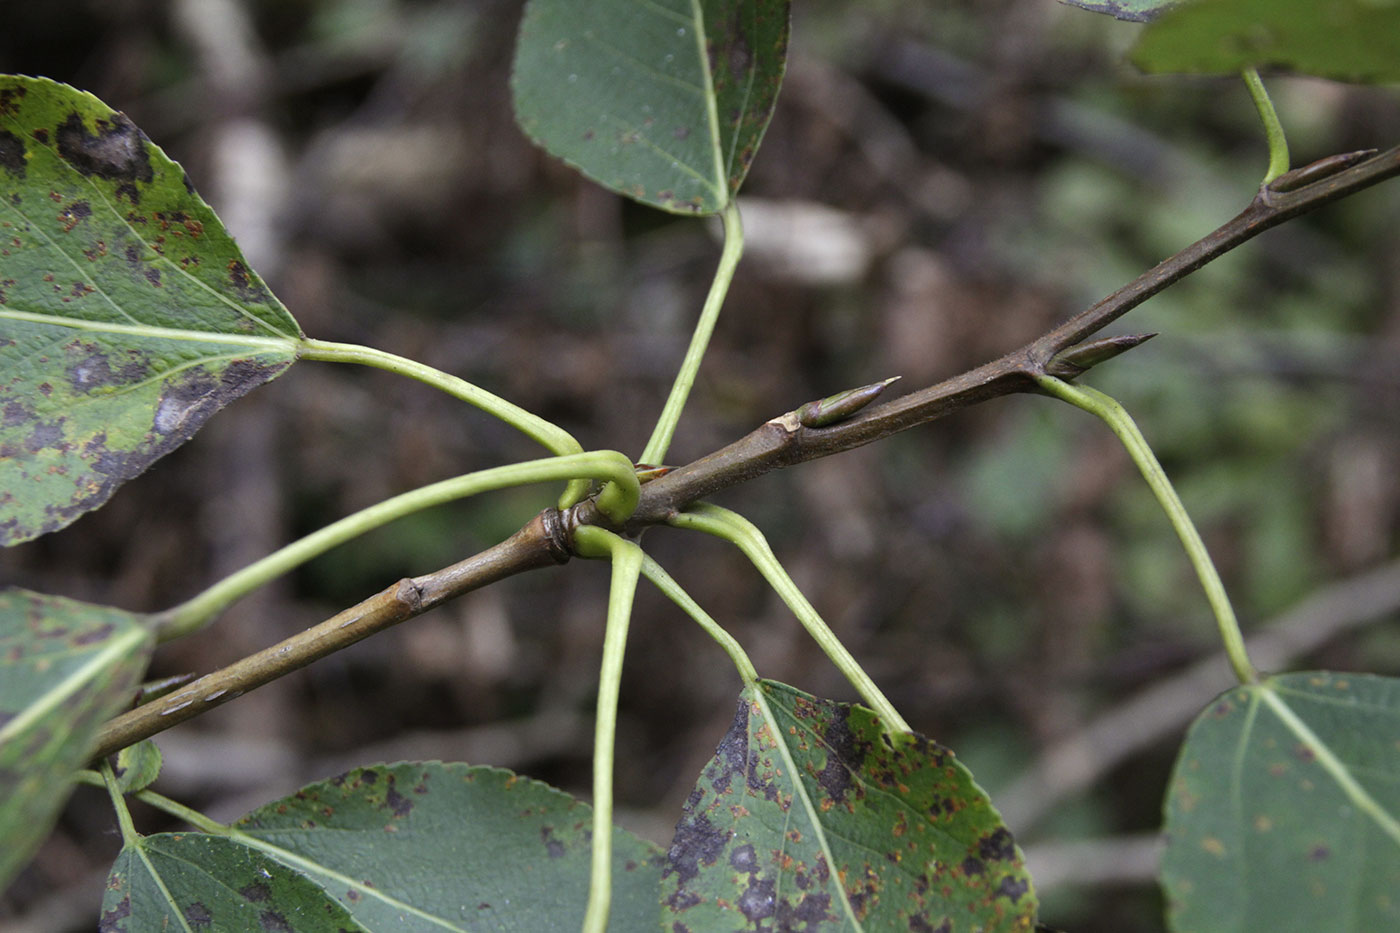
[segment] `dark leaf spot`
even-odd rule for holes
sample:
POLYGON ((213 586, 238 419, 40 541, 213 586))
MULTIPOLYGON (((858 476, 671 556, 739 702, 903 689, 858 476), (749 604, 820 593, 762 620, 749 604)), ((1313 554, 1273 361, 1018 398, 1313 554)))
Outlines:
POLYGON ((208 907, 201 902, 196 901, 185 908, 184 915, 186 923, 190 926, 198 928, 212 928, 213 917, 208 907))
POLYGON ((909 929, 915 933, 952 933, 952 924, 951 919, 945 918, 937 927, 933 927, 929 922, 918 916, 911 918, 909 929))
POLYGON ((264 303, 269 301, 271 297, 269 292, 253 275, 241 261, 231 260, 227 267, 229 279, 240 299, 250 303, 264 303))
POLYGON ((19 100, 27 95, 27 88, 21 86, 0 90, 0 116, 13 116, 19 113, 19 100))
POLYGON ((386 803, 393 812, 396 818, 405 818, 410 814, 413 808, 413 802, 407 797, 399 793, 391 783, 386 794, 386 803))
POLYGON ((58 216, 64 233, 69 233, 80 223, 92 215, 91 205, 86 200, 77 200, 64 207, 58 216))
POLYGON ((153 267, 149 267, 144 270, 144 275, 147 281, 153 286, 158 288, 162 286, 160 270, 153 267))
POLYGON ((807 929, 815 929, 816 925, 838 919, 831 912, 831 897, 826 894, 810 894, 803 897, 794 910, 786 901, 780 907, 780 929, 795 929, 805 925, 807 929))
POLYGON ((13 400, 6 403, 0 417, 0 423, 5 427, 11 427, 34 420, 37 416, 33 409, 20 400, 13 400))
POLYGON ((31 453, 36 453, 41 450, 48 448, 60 449, 63 441, 62 419, 57 421, 36 424, 24 443, 25 449, 31 453))
POLYGON ((26 173, 26 148, 24 142, 18 137, 8 131, 0 130, 0 167, 12 174, 23 178, 26 173))
POLYGON ((1311 861, 1326 861, 1330 856, 1330 848, 1323 844, 1317 844, 1308 852, 1308 859, 1311 861))
POLYGON ((729 859, 729 864, 738 871, 746 873, 755 873, 758 869, 758 863, 755 851, 752 845, 746 844, 733 850, 729 859))
POLYGON ((996 895, 1012 901, 1017 901, 1029 891, 1029 884, 1025 881, 1018 878, 1008 877, 1002 880, 996 891, 996 895))
POLYGON ((680 822, 667 855, 667 864, 663 872, 663 878, 675 873, 678 877, 678 883, 682 886, 698 876, 701 865, 713 865, 721 855, 730 837, 729 831, 714 826, 706 813, 687 812, 680 822))
POLYGON ((844 803, 846 795, 853 785, 852 768, 859 767, 860 762, 857 758, 856 739, 848 724, 848 710, 844 709, 835 712, 822 737, 830 750, 824 768, 817 777, 818 782, 835 803, 844 803))
POLYGON ((110 637, 114 628, 110 622, 79 633, 72 640, 73 646, 81 646, 99 643, 110 637))
POLYGON ((712 788, 716 794, 722 796, 728 793, 733 775, 745 773, 748 750, 748 705, 741 700, 730 728, 717 747, 715 758, 707 772, 712 788))
POLYGON ((271 896, 271 890, 268 885, 262 882, 255 882, 239 889, 239 894, 249 901, 260 902, 269 900, 271 896))
POLYGON ((997 829, 988 836, 980 840, 978 846, 978 852, 984 860, 1007 860, 1015 858, 1015 846, 1013 836, 1005 827, 997 829))
POLYGON ((737 906, 751 924, 756 925, 760 920, 773 916, 776 909, 775 904, 774 883, 773 879, 752 879, 748 887, 739 898, 737 906))
POLYGON ((294 929, 285 916, 275 911, 264 911, 259 916, 259 925, 262 930, 278 933, 294 933, 294 929))
POLYGON ((985 870, 985 866, 979 859, 970 856, 963 861, 961 867, 964 875, 969 876, 981 875, 985 870))
POLYGON ((96 176, 113 181, 150 183, 154 178, 144 136, 124 114, 114 112, 109 120, 99 120, 96 135, 89 133, 81 116, 74 112, 57 129, 56 137, 59 154, 84 176, 96 176))
POLYGON ((541 840, 545 845, 548 856, 553 859, 562 857, 567 853, 564 844, 553 837, 553 826, 545 826, 541 828, 541 840))
POLYGON ((121 922, 130 916, 131 910, 129 893, 109 910, 103 911, 100 917, 98 929, 99 933, 115 933, 115 931, 123 930, 124 926, 121 922))

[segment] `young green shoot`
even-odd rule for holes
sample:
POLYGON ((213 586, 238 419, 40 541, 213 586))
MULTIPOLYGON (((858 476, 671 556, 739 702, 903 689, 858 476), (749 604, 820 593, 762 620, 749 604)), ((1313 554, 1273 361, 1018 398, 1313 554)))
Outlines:
MULTIPOLYGON (((562 456, 584 452, 582 445, 564 429, 492 393, 462 379, 416 361, 370 347, 305 338, 299 343, 298 355, 300 359, 364 365, 415 379, 463 401, 511 425, 553 453, 562 456)), ((559 507, 566 508, 585 498, 588 493, 587 479, 569 476, 570 483, 561 497, 559 507)))
POLYGON ((156 616, 154 626, 158 640, 167 641, 202 627, 229 604, 274 579, 337 546, 396 519, 430 507, 490 491, 527 484, 587 477, 607 483, 598 497, 598 508, 618 524, 628 519, 637 504, 641 488, 630 459, 616 451, 596 451, 507 465, 452 478, 395 496, 339 520, 260 559, 225 578, 185 602, 156 616))
POLYGON ((581 526, 574 533, 574 547, 580 556, 610 559, 612 572, 596 710, 593 787, 593 828, 589 896, 582 929, 583 933, 607 933, 611 895, 613 778, 618 700, 624 651, 636 587, 643 561, 643 553, 635 543, 595 526, 581 526))
POLYGON ((684 358, 669 395, 639 462, 649 464, 663 463, 681 414, 695 380, 743 249, 743 229, 737 203, 732 198, 720 214, 724 240, 720 261, 684 358))
POLYGON ((671 517, 667 523, 675 527, 694 529, 728 540, 740 549, 794 613, 809 634, 872 710, 880 716, 889 732, 912 732, 911 728, 825 623, 778 561, 761 532, 749 521, 735 512, 707 503, 700 503, 671 517))
POLYGON ((1252 67, 1243 70, 1242 75, 1257 110, 1264 125, 1269 151, 1269 165, 1262 183, 1266 185, 1290 170, 1290 158, 1288 146, 1282 125, 1274 106, 1256 69, 1252 67))
POLYGON ((1042 375, 1036 380, 1044 391, 1102 419, 1118 437, 1146 480, 1178 535, 1196 572, 1214 615, 1232 670, 1242 683, 1255 683, 1259 675, 1247 656, 1242 633, 1222 581, 1197 530, 1147 441, 1125 409, 1113 398, 1090 387, 1072 385, 1052 376, 1042 375))

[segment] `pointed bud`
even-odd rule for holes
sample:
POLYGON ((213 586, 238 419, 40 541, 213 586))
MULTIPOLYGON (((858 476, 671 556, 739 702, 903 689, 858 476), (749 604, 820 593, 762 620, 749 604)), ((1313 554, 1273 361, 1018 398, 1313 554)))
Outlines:
POLYGON ((804 427, 813 428, 824 427, 848 418, 877 398, 887 386, 901 377, 895 376, 880 382, 844 391, 820 400, 806 403, 796 411, 797 418, 804 427))
POLYGON ((1264 186, 1275 192, 1285 192, 1294 191, 1315 183, 1347 169, 1368 159, 1376 153, 1377 149, 1367 149, 1347 153, 1335 154, 1282 174, 1264 186))
POLYGON ((1157 334, 1135 334, 1100 338, 1075 345, 1059 352, 1048 363, 1045 370, 1046 374, 1065 379, 1073 379, 1089 369, 1135 347, 1152 338, 1157 334))

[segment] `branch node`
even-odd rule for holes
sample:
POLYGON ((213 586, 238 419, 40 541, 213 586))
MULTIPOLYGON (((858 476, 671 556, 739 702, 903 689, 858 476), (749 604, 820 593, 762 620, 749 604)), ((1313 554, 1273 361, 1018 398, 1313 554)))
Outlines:
MULTIPOLYGON (((550 507, 542 511, 537 517, 549 555, 558 564, 567 563, 573 555, 571 544, 571 529, 563 514, 556 508, 550 507)), ((569 515, 573 516, 576 509, 569 509, 569 515)))
POLYGON ((410 616, 416 614, 422 610, 423 590, 412 578, 403 578, 395 586, 393 595, 395 600, 402 606, 410 616))

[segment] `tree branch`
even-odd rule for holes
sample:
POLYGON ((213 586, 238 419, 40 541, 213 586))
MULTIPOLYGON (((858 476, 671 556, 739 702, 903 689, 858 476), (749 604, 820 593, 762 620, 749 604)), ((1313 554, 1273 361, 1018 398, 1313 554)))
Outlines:
MULTIPOLYGON (((1033 377, 1045 373, 1054 356, 1073 347, 1161 291, 1271 227, 1400 174, 1399 145, 1377 156, 1368 151, 1333 156, 1285 174, 1261 189, 1245 210, 1222 226, 1036 340, 992 362, 935 385, 867 409, 826 428, 806 428, 790 415, 775 419, 719 451, 670 472, 643 486, 640 505, 625 528, 633 535, 693 502, 777 468, 862 446, 989 399, 1019 392, 1038 391, 1033 377)), ((579 520, 598 521, 590 511, 579 520)))
MULTIPOLYGON (((1051 361, 1165 288, 1269 228, 1400 173, 1400 146, 1375 156, 1369 151, 1333 156, 1285 174, 1263 187, 1245 210, 1224 225, 1053 330, 997 360, 937 384, 821 427, 804 427, 795 410, 772 420, 734 443, 642 485, 639 506, 621 529, 609 521, 590 498, 562 512, 548 508, 505 542, 441 571, 402 581, 314 627, 110 721, 99 734, 95 756, 104 756, 192 717, 363 638, 415 616, 454 597, 515 574, 567 561, 572 552, 572 530, 582 525, 596 525, 636 536, 648 527, 662 523, 688 505, 770 471, 868 444, 986 400, 1015 393, 1039 391, 1033 377, 1048 372, 1064 378, 1074 378, 1051 361)), ((1106 358, 1088 352, 1083 360, 1106 358)))
POLYGON ((373 634, 428 611, 446 601, 514 574, 568 561, 569 553, 557 510, 549 509, 537 516, 509 539, 472 557, 431 574, 401 580, 377 594, 296 635, 201 678, 186 687, 138 707, 106 723, 98 735, 94 757, 101 758, 202 713, 373 634))

